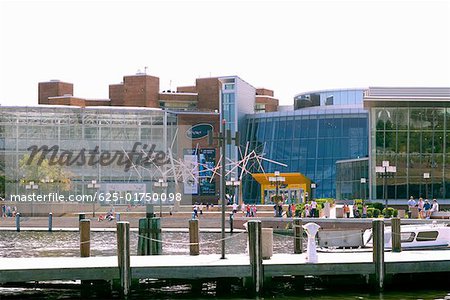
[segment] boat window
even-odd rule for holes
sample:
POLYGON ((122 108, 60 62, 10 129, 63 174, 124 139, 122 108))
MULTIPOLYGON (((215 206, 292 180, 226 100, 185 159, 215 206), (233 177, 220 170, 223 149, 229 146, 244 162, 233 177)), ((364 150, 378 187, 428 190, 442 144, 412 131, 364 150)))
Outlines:
POLYGON ((421 241, 432 241, 436 240, 437 236, 438 236, 438 232, 436 231, 428 231, 424 232, 420 232, 417 234, 416 241, 420 242, 421 241))
POLYGON ((402 232, 401 235, 401 242, 411 242, 413 241, 415 237, 415 233, 413 232, 402 232))

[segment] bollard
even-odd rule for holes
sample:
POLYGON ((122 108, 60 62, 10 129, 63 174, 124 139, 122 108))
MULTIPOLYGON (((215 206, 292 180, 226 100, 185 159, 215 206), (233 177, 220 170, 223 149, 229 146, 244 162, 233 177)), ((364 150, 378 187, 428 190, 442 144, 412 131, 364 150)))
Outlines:
POLYGON ((395 218, 391 218, 391 238, 392 248, 392 252, 401 252, 401 219, 397 217, 395 218))
POLYGON ((130 242, 129 231, 130 227, 129 222, 117 222, 117 248, 118 262, 120 282, 121 289, 121 293, 125 296, 129 295, 131 284, 131 279, 130 256, 130 242))
POLYGON ((248 222, 248 230, 249 248, 250 264, 252 276, 252 281, 255 294, 261 294, 263 289, 263 276, 262 255, 262 251, 261 236, 262 228, 261 221, 257 220, 252 220, 248 222))
POLYGON ((270 259, 273 255, 273 228, 262 228, 261 233, 262 256, 262 259, 265 260, 270 259))
POLYGON ((80 237, 80 256, 83 257, 89 257, 90 255, 90 220, 88 219, 83 219, 79 221, 80 237))
POLYGON ((375 265, 375 280, 374 285, 377 290, 383 290, 384 284, 385 271, 384 258, 384 220, 373 220, 372 224, 373 244, 373 262, 375 265))
POLYGON ((17 232, 20 232, 20 213, 16 213, 16 228, 17 232))
POLYGON ((320 227, 320 226, 315 223, 308 223, 302 226, 305 229, 308 236, 307 247, 307 251, 306 262, 309 263, 317 263, 318 261, 315 237, 320 227))
POLYGON ((303 253, 303 234, 302 219, 300 218, 295 218, 294 221, 294 252, 295 254, 299 254, 303 253))
POLYGON ((48 216, 48 231, 51 232, 52 232, 52 213, 50 212, 48 216))
POLYGON ((79 216, 79 221, 81 221, 81 220, 85 219, 85 213, 80 213, 78 214, 79 216))
POLYGON ((190 251, 190 255, 199 255, 199 231, 198 220, 189 220, 189 231, 190 251))
POLYGON ((232 212, 229 217, 230 233, 233 233, 234 227, 234 215, 232 212))

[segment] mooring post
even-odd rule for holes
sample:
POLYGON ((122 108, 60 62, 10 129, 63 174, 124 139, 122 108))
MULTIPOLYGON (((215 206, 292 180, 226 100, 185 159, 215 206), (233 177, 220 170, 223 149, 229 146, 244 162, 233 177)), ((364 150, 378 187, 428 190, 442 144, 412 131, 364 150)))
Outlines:
POLYGON ((80 256, 83 257, 89 257, 90 255, 90 220, 88 219, 83 219, 79 221, 80 237, 80 256))
POLYGON ((230 233, 233 233, 234 227, 234 214, 232 213, 230 213, 229 218, 229 223, 230 233))
POLYGON ((372 224, 373 242, 373 262, 375 265, 375 280, 374 285, 377 290, 383 290, 384 286, 385 273, 384 254, 384 220, 373 220, 372 224))
POLYGON ((401 252, 401 219, 397 217, 393 218, 391 218, 391 236, 392 248, 392 252, 401 252))
POLYGON ((161 255, 162 253, 161 232, 161 219, 156 217, 154 218, 149 219, 148 226, 149 224, 148 232, 150 232, 150 238, 151 236, 150 245, 150 251, 149 255, 161 255))
POLYGON ((192 219, 190 220, 189 221, 189 231, 190 251, 190 255, 199 255, 199 233, 198 220, 196 219, 192 219))
POLYGON ((293 222, 294 238, 294 252, 295 254, 299 254, 303 253, 303 234, 302 219, 300 218, 294 218, 293 222))
POLYGON ((20 213, 16 213, 16 221, 15 219, 16 223, 16 228, 17 232, 20 232, 20 213))
POLYGON ((118 263, 120 280, 121 292, 125 297, 129 294, 131 285, 131 279, 130 256, 130 242, 129 231, 130 227, 129 222, 121 221, 117 223, 117 247, 118 263))
POLYGON ((252 220, 248 222, 248 229, 249 249, 250 263, 252 274, 252 279, 254 291, 257 295, 258 294, 262 293, 263 287, 263 278, 264 278, 262 262, 262 246, 261 242, 262 228, 261 221, 257 220, 252 220))
POLYGON ((50 212, 48 216, 48 231, 51 232, 52 232, 52 212, 50 212))

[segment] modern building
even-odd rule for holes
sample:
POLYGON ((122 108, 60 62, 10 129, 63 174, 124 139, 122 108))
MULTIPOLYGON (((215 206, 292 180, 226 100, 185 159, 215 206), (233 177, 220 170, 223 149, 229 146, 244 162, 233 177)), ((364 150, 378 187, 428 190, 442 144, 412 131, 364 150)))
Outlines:
MULTIPOLYGON (((216 167, 220 157, 220 149, 216 143, 208 144, 207 133, 212 130, 217 137, 222 121, 226 120, 225 129, 240 134, 241 148, 246 146, 276 163, 263 161, 262 166, 266 175, 244 176, 241 184, 244 200, 249 203, 266 203, 277 191, 296 201, 302 201, 308 196, 341 200, 359 198, 404 202, 409 196, 450 199, 450 88, 383 88, 327 90, 302 93, 295 96, 293 106, 280 108, 272 90, 254 87, 237 76, 230 76, 195 79, 195 85, 178 87, 174 90, 159 91, 159 78, 140 73, 132 76, 125 76, 122 83, 109 86, 109 99, 87 99, 73 96, 73 84, 55 80, 39 83, 39 107, 0 107, 0 163, 7 176, 7 193, 31 193, 36 185, 41 192, 53 185, 62 193, 91 193, 95 190, 125 194, 142 191, 149 192, 158 191, 157 182, 168 183, 164 190, 182 194, 182 204, 198 202, 217 203, 219 191, 218 177, 206 168, 216 167), (46 153, 46 158, 56 166, 49 171, 70 176, 70 187, 64 184, 62 176, 34 174, 35 169, 23 167, 23 161, 36 150, 46 153), (178 183, 170 173, 176 161, 190 162, 178 183), (388 160, 391 173, 389 178, 379 178, 381 168, 388 160), (270 177, 279 172, 286 182, 274 184, 270 177), (173 165, 153 163, 155 159, 163 160, 170 157, 173 165), (97 162, 89 160, 88 156, 92 151, 97 157, 97 162), (151 163, 143 159, 151 156, 151 163), (27 182, 34 176, 34 183, 27 182)), ((241 157, 235 145, 226 145, 227 158, 234 160, 241 157)), ((250 171, 261 174, 261 169, 254 164, 250 171)), ((227 177, 238 177, 236 169, 227 177)))
MULTIPOLYGON (((320 91, 298 94, 294 99, 294 110, 288 110, 247 115, 247 124, 246 139, 249 143, 250 148, 265 153, 267 157, 287 165, 287 168, 275 164, 263 163, 264 171, 269 172, 279 171, 283 173, 300 173, 307 177, 315 184, 314 197, 327 198, 336 198, 336 162, 340 160, 364 158, 369 155, 368 140, 368 113, 363 107, 363 97, 364 89, 347 89, 345 90, 332 90, 320 91)), ((260 190, 257 182, 248 177, 244 185, 244 198, 249 201, 258 203, 268 201, 275 188, 266 191, 264 196, 260 190)), ((294 197, 304 198, 306 190, 299 190, 294 197)), ((290 193, 290 187, 283 187, 281 191, 290 193)))
MULTIPOLYGON (((84 194, 99 191, 106 193, 117 192, 124 195, 160 191, 157 187, 159 181, 166 183, 165 192, 182 193, 182 204, 190 204, 195 202, 214 203, 218 201, 219 185, 211 172, 204 169, 216 166, 221 153, 215 142, 212 146, 208 143, 207 134, 211 129, 217 137, 220 129, 219 120, 226 119, 226 128, 235 133, 245 129, 243 120, 246 114, 253 113, 257 102, 261 106, 267 105, 267 110, 277 110, 278 102, 271 90, 255 88, 237 76, 196 79, 195 85, 180 87, 175 91, 159 91, 159 78, 140 73, 132 76, 125 76, 122 83, 109 86, 109 99, 88 99, 73 96, 73 84, 55 80, 39 83, 38 101, 40 105, 35 107, 0 107, 0 150, 2 154, 0 161, 5 164, 4 169, 7 175, 6 196, 13 194, 31 194, 35 187, 41 192, 57 189, 60 194, 84 194), (57 182, 62 176, 32 174, 33 169, 24 163, 30 154, 38 158, 43 157, 41 163, 53 162, 55 166, 49 169, 65 175, 71 181, 68 185, 57 182), (177 184, 170 172, 172 165, 154 163, 154 155, 162 155, 166 158, 170 154, 175 162, 186 161, 191 163, 182 170, 182 180, 177 184), (153 158, 152 163, 142 163, 147 155, 153 158), (91 151, 94 155, 93 161, 89 160, 91 151)), ((226 156, 235 160, 238 154, 237 147, 229 145, 226 156)), ((125 204, 127 199, 121 198, 118 202, 125 204)))
POLYGON ((411 196, 416 198, 421 197, 436 198, 441 200, 450 198, 450 88, 406 88, 394 87, 390 88, 374 87, 367 90, 364 96, 364 107, 369 111, 370 147, 369 173, 370 181, 370 198, 381 200, 386 198, 392 203, 399 202, 403 204, 411 196), (376 170, 383 171, 383 162, 389 162, 389 166, 395 166, 395 172, 391 172, 386 180, 386 187, 383 183, 384 178, 379 177, 384 174, 376 170), (383 188, 387 188, 386 195, 383 188))

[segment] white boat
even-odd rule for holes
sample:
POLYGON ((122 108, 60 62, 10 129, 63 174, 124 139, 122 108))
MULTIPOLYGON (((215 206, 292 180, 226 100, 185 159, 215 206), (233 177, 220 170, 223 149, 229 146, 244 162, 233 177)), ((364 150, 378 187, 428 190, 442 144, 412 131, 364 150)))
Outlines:
MULTIPOLYGON (((401 225, 401 245, 402 249, 443 248, 448 248, 450 245, 450 227, 445 224, 431 223, 433 224, 401 225)), ((363 236, 364 246, 369 247, 373 247, 372 229, 369 229, 364 232, 363 236)), ((391 227, 385 227, 384 236, 385 249, 392 249, 391 236, 391 227)))

